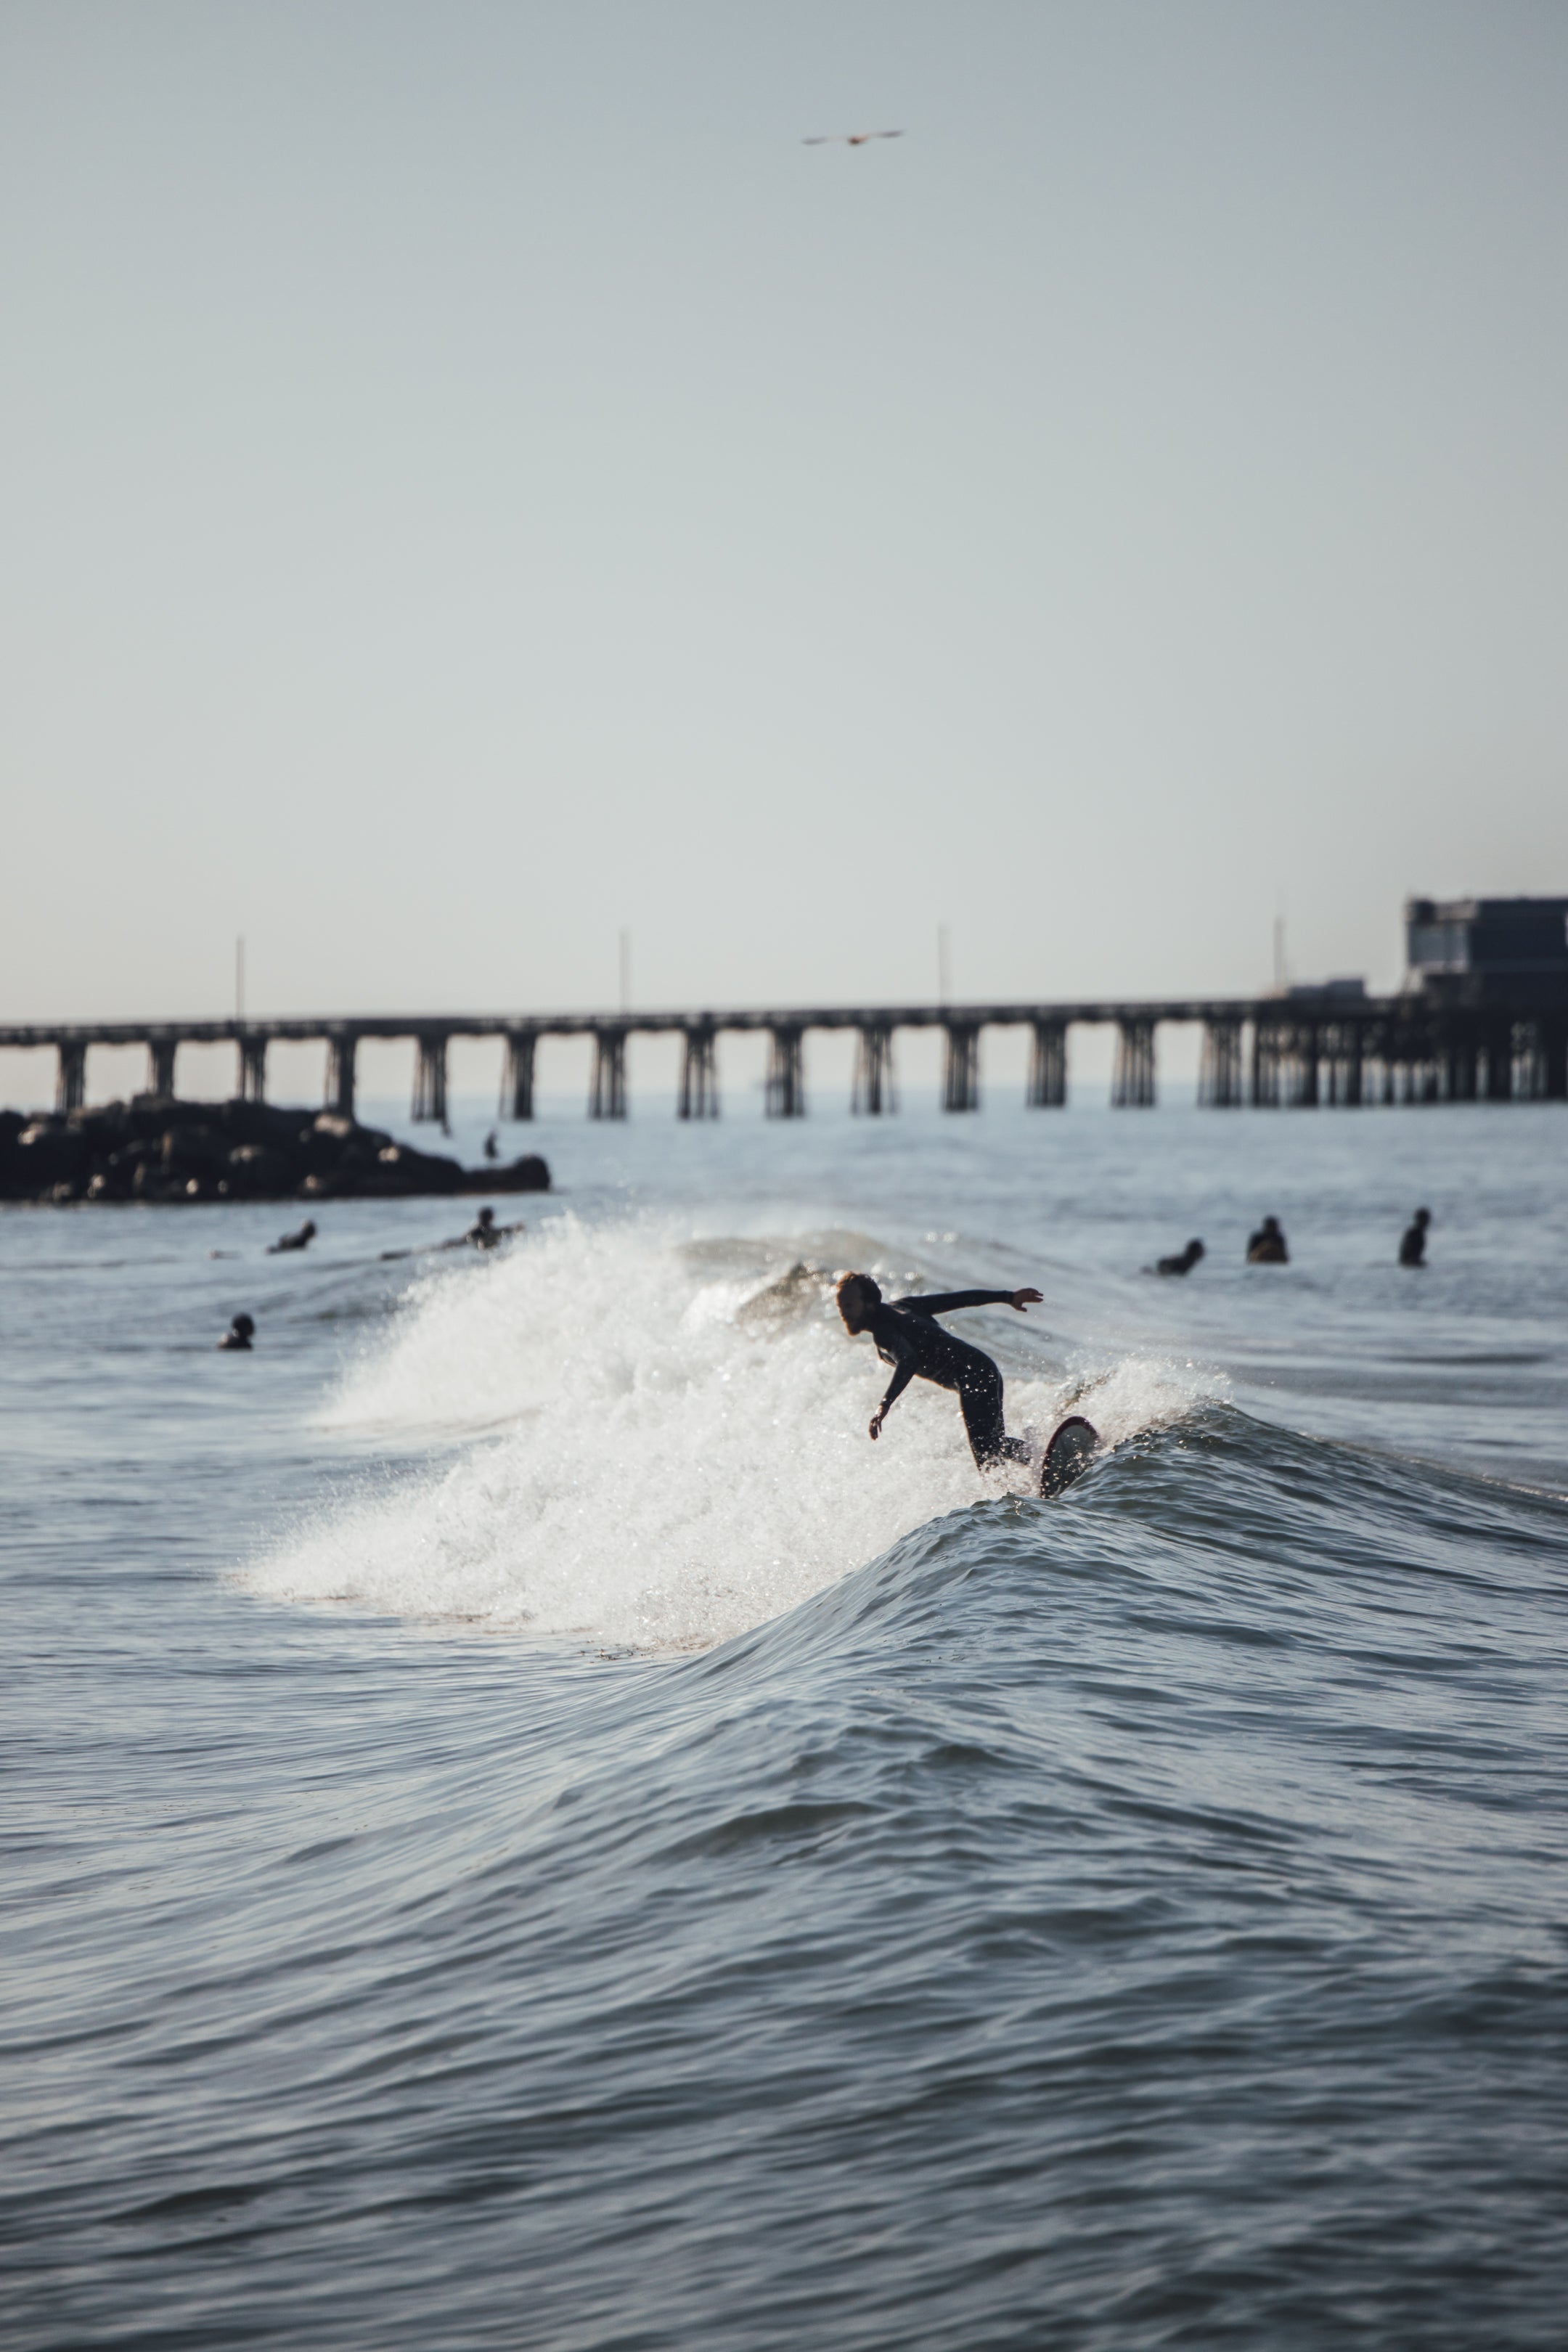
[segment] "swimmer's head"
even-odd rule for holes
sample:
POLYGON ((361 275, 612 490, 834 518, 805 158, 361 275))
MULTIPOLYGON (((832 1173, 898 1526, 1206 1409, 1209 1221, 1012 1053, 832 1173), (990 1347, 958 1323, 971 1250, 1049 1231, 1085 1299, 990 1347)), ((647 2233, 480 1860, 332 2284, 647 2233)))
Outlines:
POLYGON ((852 1335, 865 1329, 883 1297, 879 1286, 873 1278, 863 1274, 851 1273, 841 1279, 837 1287, 836 1297, 840 1313, 847 1328, 852 1335))
POLYGON ((488 1226, 493 1223, 495 1215, 494 1207, 485 1206, 480 1209, 478 1215, 478 1222, 482 1226, 488 1226))
POLYGON ((255 1320, 249 1314, 242 1312, 235 1316, 232 1319, 230 1328, 237 1337, 247 1342, 254 1334, 256 1328, 255 1320))
POLYGON ((1205 1244, 1201 1239, 1195 1238, 1189 1241, 1184 1255, 1194 1264, 1205 1255, 1205 1244))
POLYGON ((1432 1213, 1428 1208, 1421 1207, 1415 1212, 1414 1223, 1421 1226, 1427 1226, 1432 1221, 1432 1213))
POLYGON ((301 1228, 301 1235, 305 1238, 313 1237, 318 1230, 314 1221, 310 1219, 307 1219, 301 1228))

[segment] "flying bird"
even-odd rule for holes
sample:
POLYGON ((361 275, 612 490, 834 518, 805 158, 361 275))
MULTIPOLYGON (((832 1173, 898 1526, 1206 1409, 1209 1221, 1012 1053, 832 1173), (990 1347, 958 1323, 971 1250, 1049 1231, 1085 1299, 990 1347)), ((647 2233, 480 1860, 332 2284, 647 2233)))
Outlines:
POLYGON ((905 135, 902 129, 848 134, 824 134, 804 139, 801 143, 808 144, 838 143, 858 146, 873 140, 896 138, 905 135))

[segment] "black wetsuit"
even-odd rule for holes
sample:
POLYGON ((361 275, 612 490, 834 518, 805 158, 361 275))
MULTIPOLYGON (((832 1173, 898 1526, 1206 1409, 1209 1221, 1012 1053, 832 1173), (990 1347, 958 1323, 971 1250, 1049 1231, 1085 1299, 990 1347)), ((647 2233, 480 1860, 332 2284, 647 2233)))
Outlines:
POLYGON ((980 1349, 954 1337, 932 1319, 936 1315, 973 1307, 1012 1304, 1013 1293, 1005 1290, 977 1289, 951 1294, 908 1297, 879 1303, 865 1327, 873 1338, 879 1356, 895 1370, 882 1402, 885 1412, 913 1378, 920 1377, 957 1392, 975 1464, 984 1470, 1005 1459, 1027 1460, 1028 1449, 1021 1441, 1005 1436, 1003 1377, 995 1362, 980 1349))
POLYGON ((1424 1265, 1426 1227, 1418 1222, 1413 1222, 1402 1237, 1398 1255, 1399 1265, 1404 1267, 1420 1267, 1424 1265))

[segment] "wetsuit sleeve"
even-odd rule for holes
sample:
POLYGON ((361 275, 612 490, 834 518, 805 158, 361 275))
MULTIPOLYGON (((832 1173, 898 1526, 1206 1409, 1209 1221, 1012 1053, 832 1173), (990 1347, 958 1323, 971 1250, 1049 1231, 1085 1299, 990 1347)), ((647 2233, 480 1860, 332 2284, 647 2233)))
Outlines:
POLYGON ((894 1303, 899 1307, 929 1316, 971 1307, 992 1305, 1011 1304, 1014 1294, 1011 1290, 975 1289, 950 1294, 903 1297, 894 1303))

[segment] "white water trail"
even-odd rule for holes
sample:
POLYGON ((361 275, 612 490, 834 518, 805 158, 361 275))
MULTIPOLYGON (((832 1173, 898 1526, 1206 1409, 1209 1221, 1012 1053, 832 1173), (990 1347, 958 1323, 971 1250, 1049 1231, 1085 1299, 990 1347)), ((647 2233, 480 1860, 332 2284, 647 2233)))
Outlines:
MULTIPOLYGON (((470 1433, 455 1463, 323 1517, 291 1546, 247 1571, 246 1583, 279 1598, 345 1601, 416 1618, 457 1620, 642 1650, 705 1647, 787 1610, 935 1517, 1006 1490, 975 1473, 953 1398, 918 1381, 905 1393, 877 1445, 866 1427, 888 1376, 866 1340, 847 1341, 826 1283, 799 1280, 749 1304, 789 1265, 786 1244, 689 1244, 644 1224, 590 1226, 564 1218, 491 1263, 438 1273, 415 1286, 387 1344, 352 1372, 324 1416, 330 1426, 410 1438, 470 1433)), ((1192 1407, 1194 1392, 1159 1368, 1121 1365, 1083 1402, 1111 1443, 1192 1407)), ((1069 1394, 1061 1380, 1007 1380, 1008 1426, 1047 1433, 1069 1394)))

